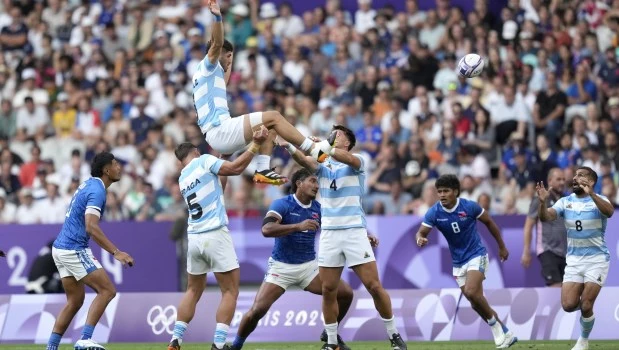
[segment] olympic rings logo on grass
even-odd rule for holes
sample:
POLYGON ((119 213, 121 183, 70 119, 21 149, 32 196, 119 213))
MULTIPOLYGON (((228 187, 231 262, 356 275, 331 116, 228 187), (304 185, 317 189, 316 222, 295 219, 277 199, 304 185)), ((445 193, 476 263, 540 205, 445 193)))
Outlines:
POLYGON ((147 315, 147 322, 151 327, 152 330, 155 335, 159 335, 165 332, 172 336, 174 329, 174 325, 176 320, 177 314, 177 310, 175 306, 169 305, 163 308, 159 305, 154 305, 149 311, 147 315))

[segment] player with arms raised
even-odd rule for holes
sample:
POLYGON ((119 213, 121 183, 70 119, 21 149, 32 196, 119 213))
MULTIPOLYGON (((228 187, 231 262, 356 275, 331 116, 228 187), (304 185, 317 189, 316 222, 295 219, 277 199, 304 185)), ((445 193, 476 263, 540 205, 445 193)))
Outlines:
POLYGON ((501 261, 505 261, 509 254, 502 239, 500 231, 498 227, 487 212, 476 203, 459 197, 460 193, 460 181, 455 175, 442 175, 436 181, 435 186, 440 200, 428 210, 416 236, 416 243, 421 248, 429 242, 427 238, 433 227, 437 228, 447 240, 452 258, 453 274, 463 294, 469 301, 472 307, 482 318, 490 326, 497 348, 508 348, 519 340, 501 323, 496 313, 490 306, 484 296, 482 283, 485 278, 485 271, 488 265, 488 255, 476 227, 478 220, 485 224, 498 244, 501 261))
POLYGON ((318 260, 320 277, 322 281, 323 311, 327 338, 322 349, 327 350, 338 349, 338 337, 337 332, 339 312, 337 294, 343 267, 347 264, 356 274, 372 297, 377 310, 384 322, 391 345, 393 350, 403 350, 408 348, 396 328, 390 297, 381 284, 371 242, 377 243, 374 236, 369 236, 366 227, 365 214, 361 205, 361 198, 365 193, 364 187, 366 174, 364 169, 363 158, 358 154, 349 153, 356 143, 355 133, 343 126, 335 125, 329 138, 329 143, 335 145, 329 153, 330 156, 324 164, 318 164, 310 157, 306 157, 292 146, 281 143, 292 155, 296 162, 315 173, 318 177, 321 199, 322 230, 319 245, 318 260))
POLYGON ((61 339, 73 319, 83 304, 85 296, 85 284, 93 289, 97 294, 90 307, 81 338, 75 345, 74 350, 100 350, 105 348, 91 339, 96 325, 110 302, 116 295, 116 290, 108 275, 93 255, 88 243, 91 237, 103 250, 108 252, 124 265, 133 266, 135 260, 128 254, 121 251, 108 239, 99 226, 99 222, 105 210, 107 188, 113 183, 120 180, 121 172, 121 167, 112 154, 107 152, 103 152, 96 155, 92 161, 91 172, 92 177, 81 184, 75 192, 67 210, 65 222, 58 236, 53 244, 52 255, 62 281, 67 299, 67 303, 56 319, 46 350, 58 350, 61 339))
POLYGON ((598 178, 594 170, 588 167, 580 167, 576 171, 573 181, 573 192, 570 196, 559 199, 551 208, 547 208, 546 204, 551 188, 545 189, 543 183, 538 183, 536 189, 540 202, 539 217, 542 222, 552 221, 560 217, 564 218, 567 231, 567 247, 566 264, 561 293, 561 301, 563 309, 567 312, 573 312, 580 308, 581 312, 581 335, 572 350, 589 349, 588 339, 593 327, 595 319, 593 312, 593 305, 607 277, 610 263, 610 254, 604 239, 607 220, 613 215, 614 207, 606 197, 596 194, 593 190, 598 178))
MULTIPOLYGON (((232 350, 240 350, 248 337, 271 307, 286 291, 291 286, 298 286, 311 293, 322 295, 322 282, 318 273, 318 264, 314 247, 316 233, 320 228, 320 204, 315 200, 318 192, 318 178, 306 169, 300 169, 292 175, 292 194, 277 200, 272 203, 262 224, 262 235, 275 238, 275 243, 269 262, 269 268, 252 307, 244 315, 239 328, 239 332, 232 346, 232 350)), ((352 302, 353 294, 352 290, 346 282, 341 280, 337 294, 339 309, 338 321, 343 319, 352 302)), ((340 337, 337 342, 341 350, 349 349, 340 337)))
POLYGON ((240 175, 247 167, 269 134, 265 127, 261 127, 253 133, 253 142, 246 151, 232 162, 219 159, 209 154, 202 155, 194 145, 188 142, 180 144, 174 152, 183 167, 179 179, 181 193, 187 204, 189 213, 187 230, 188 238, 187 266, 188 278, 187 289, 178 308, 178 314, 172 338, 168 346, 168 350, 180 350, 183 336, 190 322, 194 316, 196 307, 205 289, 207 273, 213 272, 223 295, 216 314, 217 323, 211 350, 230 349, 225 343, 230 323, 233 317, 239 290, 240 271, 237 257, 231 236, 227 227, 228 221, 224 200, 224 189, 218 177, 240 175))
MULTIPOLYGON (((196 72, 193 76, 193 95, 198 124, 207 141, 213 149, 224 155, 230 155, 242 149, 251 141, 253 130, 262 125, 275 132, 270 132, 270 140, 274 139, 276 134, 292 144, 299 146, 302 150, 311 154, 313 158, 323 163, 332 147, 327 140, 315 144, 311 139, 305 137, 277 111, 259 112, 252 113, 235 118, 231 118, 227 102, 226 83, 231 71, 233 48, 232 44, 224 39, 223 26, 220 8, 216 0, 204 0, 215 18, 212 28, 212 38, 209 43, 207 55, 199 64, 196 72)), ((273 146, 273 142, 265 142, 260 149, 260 154, 257 158, 257 168, 253 181, 264 183, 279 185, 284 183, 288 180, 270 169, 270 156, 273 146)))

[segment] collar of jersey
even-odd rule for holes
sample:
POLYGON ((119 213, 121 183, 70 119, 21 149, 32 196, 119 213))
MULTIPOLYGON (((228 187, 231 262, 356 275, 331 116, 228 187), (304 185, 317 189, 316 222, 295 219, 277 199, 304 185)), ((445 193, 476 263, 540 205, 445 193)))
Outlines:
POLYGON ((453 208, 449 209, 445 208, 439 200, 439 203, 443 209, 445 211, 449 213, 453 213, 457 208, 459 204, 459 199, 461 198, 457 198, 456 204, 455 204, 453 208))
POLYGON ((295 194, 292 195, 292 196, 295 201, 296 201, 298 205, 306 209, 311 208, 312 203, 310 200, 310 204, 306 205, 299 201, 295 194))
POLYGON ((97 177, 94 178, 98 180, 99 180, 99 181, 103 186, 105 189, 105 185, 101 178, 97 177))

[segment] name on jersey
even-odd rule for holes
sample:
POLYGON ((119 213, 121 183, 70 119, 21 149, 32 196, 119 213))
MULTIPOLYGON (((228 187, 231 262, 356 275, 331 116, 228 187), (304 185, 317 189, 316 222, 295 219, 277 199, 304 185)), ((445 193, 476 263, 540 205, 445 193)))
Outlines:
POLYGON ((193 189, 199 184, 201 183, 199 179, 196 179, 195 181, 189 184, 186 188, 181 190, 181 195, 184 196, 186 192, 187 192, 193 189))

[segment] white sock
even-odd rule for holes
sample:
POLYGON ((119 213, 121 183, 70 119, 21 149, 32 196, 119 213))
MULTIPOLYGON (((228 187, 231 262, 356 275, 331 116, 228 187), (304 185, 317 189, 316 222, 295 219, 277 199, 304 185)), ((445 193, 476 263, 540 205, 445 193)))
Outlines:
POLYGON ((257 155, 256 157, 255 155, 256 163, 256 170, 259 172, 270 169, 270 158, 272 158, 268 155, 257 155))
POLYGON ((229 328, 229 325, 228 325, 221 323, 217 323, 214 338, 214 343, 215 345, 218 349, 222 349, 225 344, 229 328))
POLYGON ((395 325, 395 319, 393 315, 392 318, 388 319, 386 319, 382 318, 383 321, 385 325, 386 330, 388 334, 389 339, 392 339, 393 335, 398 333, 398 332, 395 325))
POLYGON ((491 318, 487 320, 488 325, 492 327, 493 326, 497 323, 497 321, 495 317, 493 315, 491 318))
POLYGON ((327 343, 330 344, 338 344, 337 336, 337 332, 338 322, 330 324, 325 324, 325 328, 327 333, 328 338, 327 343))
POLYGON ((308 152, 311 148, 314 143, 311 139, 307 138, 305 138, 305 139, 301 145, 300 144, 300 149, 305 152, 308 152))

